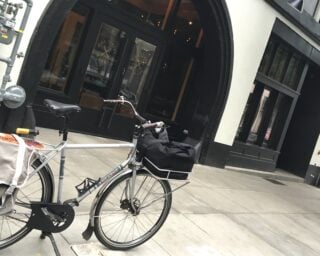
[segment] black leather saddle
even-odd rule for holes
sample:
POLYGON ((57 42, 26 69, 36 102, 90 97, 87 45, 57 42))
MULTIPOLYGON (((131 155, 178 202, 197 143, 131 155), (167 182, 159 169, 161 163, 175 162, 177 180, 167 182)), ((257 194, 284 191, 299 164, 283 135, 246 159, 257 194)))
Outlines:
POLYGON ((66 117, 73 113, 80 112, 81 110, 81 108, 77 105, 67 104, 63 103, 48 99, 44 99, 44 104, 50 111, 51 112, 60 117, 66 117))

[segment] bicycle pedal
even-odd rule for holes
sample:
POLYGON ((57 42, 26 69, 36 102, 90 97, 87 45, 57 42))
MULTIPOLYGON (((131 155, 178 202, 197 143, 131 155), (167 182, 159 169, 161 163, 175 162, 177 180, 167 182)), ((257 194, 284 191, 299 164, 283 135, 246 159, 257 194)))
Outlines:
POLYGON ((89 190, 95 186, 97 185, 100 180, 101 179, 95 180, 90 178, 86 178, 83 182, 76 186, 75 187, 78 192, 79 197, 80 196, 82 195, 89 190))
POLYGON ((79 203, 77 199, 75 198, 71 199, 69 199, 63 202, 63 204, 67 204, 71 206, 79 206, 79 203))

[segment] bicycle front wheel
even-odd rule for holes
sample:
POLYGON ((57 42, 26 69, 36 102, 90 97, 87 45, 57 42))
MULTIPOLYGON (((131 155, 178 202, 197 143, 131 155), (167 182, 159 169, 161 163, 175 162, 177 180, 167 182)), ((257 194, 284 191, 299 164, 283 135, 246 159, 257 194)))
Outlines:
POLYGON ((133 197, 129 197, 132 186, 132 174, 128 174, 121 177, 115 181, 111 185, 104 193, 99 201, 95 212, 94 229, 96 236, 100 242, 110 249, 119 250, 126 250, 137 246, 145 242, 153 236, 158 231, 165 221, 170 211, 172 200, 171 188, 169 182, 164 180, 158 180, 146 171, 140 170, 137 173, 134 183, 133 197))
MULTIPOLYGON (((32 230, 26 225, 31 215, 31 201, 44 202, 48 202, 51 200, 53 191, 53 182, 47 168, 43 168, 30 178, 23 188, 19 189, 17 195, 16 200, 16 204, 13 212, 7 215, 0 216, 0 249, 7 247, 15 243, 20 240, 28 234, 32 230)), ((41 164, 40 161, 36 161, 32 168, 35 168, 41 164)))

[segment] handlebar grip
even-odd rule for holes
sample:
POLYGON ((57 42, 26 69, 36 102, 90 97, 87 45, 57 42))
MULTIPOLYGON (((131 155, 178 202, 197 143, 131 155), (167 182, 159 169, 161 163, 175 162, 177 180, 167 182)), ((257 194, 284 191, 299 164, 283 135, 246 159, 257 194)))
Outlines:
POLYGON ((161 122, 147 123, 143 124, 142 127, 144 129, 160 128, 162 128, 164 126, 164 122, 160 121, 161 122))
POLYGON ((108 99, 106 100, 105 98, 104 103, 114 103, 112 104, 117 103, 124 103, 124 100, 114 100, 108 99))
POLYGON ((39 130, 24 128, 17 128, 16 130, 16 134, 21 135, 39 135, 39 130))
POLYGON ((16 130, 16 134, 23 135, 29 135, 30 129, 22 128, 17 128, 16 130))

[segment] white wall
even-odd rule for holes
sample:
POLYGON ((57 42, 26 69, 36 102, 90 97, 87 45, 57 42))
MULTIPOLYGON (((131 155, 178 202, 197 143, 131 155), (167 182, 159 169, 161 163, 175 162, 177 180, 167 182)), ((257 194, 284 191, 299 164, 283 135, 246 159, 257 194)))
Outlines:
POLYGON ((214 141, 220 143, 228 145, 232 145, 251 89, 266 46, 270 36, 276 18, 278 18, 288 25, 292 29, 319 50, 319 46, 288 21, 263 0, 226 0, 230 14, 232 24, 234 40, 234 58, 233 73, 230 91, 226 106, 214 141))
MULTIPOLYGON (((38 22, 41 16, 49 1, 50 0, 33 0, 33 5, 28 23, 23 35, 22 42, 19 48, 18 52, 22 52, 25 54, 27 50, 30 40, 38 22)), ((12 81, 8 85, 8 86, 16 84, 18 79, 23 61, 23 58, 17 58, 12 71, 11 76, 12 81)), ((11 45, 0 44, 0 52, 1 56, 5 57, 9 57, 11 55, 11 51, 13 46, 13 42, 11 45)), ((6 64, 0 62, 0 82, 2 85, 2 79, 6 69, 6 64)), ((23 15, 25 9, 21 9, 18 14, 17 21, 16 29, 18 30, 20 26, 20 22, 23 15)), ((19 2, 23 2, 20 0, 12 0, 13 3, 19 2)))
POLYGON ((310 161, 310 165, 315 165, 320 166, 320 155, 318 155, 318 151, 320 154, 320 137, 319 135, 317 142, 317 143, 314 150, 312 157, 310 161))
POLYGON ((275 19, 274 11, 262 0, 226 0, 230 14, 233 32, 234 42, 234 54, 233 73, 231 87, 226 107, 215 138, 215 141, 223 144, 232 145, 240 120, 250 92, 261 60, 273 26, 275 19))

